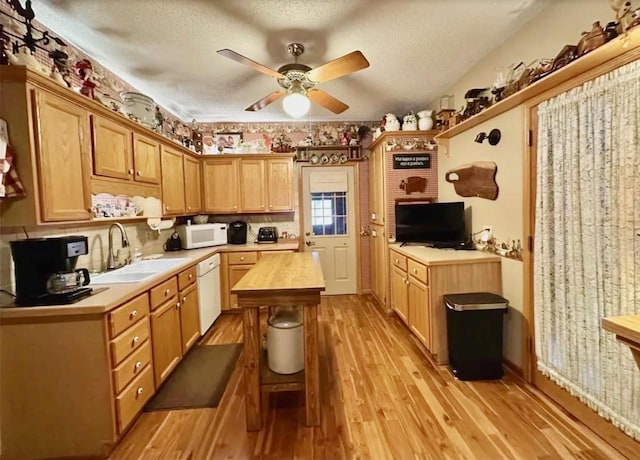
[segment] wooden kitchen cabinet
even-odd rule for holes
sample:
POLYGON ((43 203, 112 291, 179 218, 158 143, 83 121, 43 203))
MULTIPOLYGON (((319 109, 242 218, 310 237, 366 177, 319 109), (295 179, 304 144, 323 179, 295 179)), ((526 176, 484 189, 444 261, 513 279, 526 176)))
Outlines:
POLYGON ((92 115, 93 165, 95 175, 130 181, 140 182, 150 184, 160 184, 160 143, 146 136, 134 132, 126 126, 122 124, 98 115, 92 115))
POLYGON ((206 159, 203 164, 203 185, 205 212, 218 213, 234 213, 238 212, 238 160, 233 158, 217 158, 213 159, 206 159))
POLYGON ((372 288, 373 295, 381 306, 386 307, 387 276, 387 245, 385 233, 385 229, 383 225, 371 224, 371 266, 372 288))
POLYGON ((428 282, 427 267, 395 251, 391 250, 389 254, 389 258, 391 293, 391 307, 429 351, 432 349, 431 338, 431 323, 430 300, 428 282))
POLYGON ((197 284, 194 282, 179 293, 180 301, 180 329, 181 335, 182 355, 186 354, 189 349, 197 342, 200 337, 199 305, 197 284))
POLYGON ((186 213, 191 214, 199 213, 203 210, 202 201, 202 169, 200 160, 189 155, 185 154, 183 157, 185 201, 186 213))
POLYGON ((396 267, 392 267, 390 276, 391 300, 391 308, 395 311, 405 324, 408 324, 408 281, 405 272, 396 267))
POLYGON ((267 209, 267 190, 265 178, 265 161, 260 159, 242 159, 238 161, 240 206, 239 209, 242 212, 265 212, 267 209))
POLYGON ((39 201, 41 219, 45 222, 54 222, 88 220, 92 217, 91 208, 91 197, 89 183, 90 134, 89 123, 89 115, 87 111, 62 98, 41 90, 33 90, 36 119, 34 126, 36 138, 41 140, 34 145, 38 168, 39 201))
POLYGON ((134 180, 138 182, 160 185, 161 180, 160 151, 160 143, 147 136, 134 132, 133 135, 133 152, 134 180))
POLYGON ((442 296, 449 293, 492 292, 498 294, 502 293, 501 272, 501 261, 499 256, 478 252, 440 250, 432 248, 416 247, 401 248, 394 246, 389 251, 389 267, 391 283, 391 306, 407 325, 410 330, 433 356, 438 364, 448 364, 448 358, 446 310, 442 296))
POLYGON ((180 331, 180 303, 177 296, 174 296, 151 313, 151 327, 155 385, 157 389, 162 384, 177 365, 181 359, 182 355, 182 343, 180 331))
POLYGON ((293 158, 275 158, 266 160, 267 205, 268 212, 284 212, 293 211, 293 158))
POLYGON ((420 279, 409 274, 408 280, 408 322, 409 326, 412 331, 428 350, 432 350, 431 335, 431 314, 429 288, 427 284, 420 279))
POLYGON ((163 145, 161 158, 162 170, 162 191, 163 215, 179 215, 185 213, 185 183, 183 161, 183 153, 175 149, 163 145))
POLYGON ((218 214, 249 213, 293 212, 293 156, 273 154, 267 155, 253 154, 243 154, 234 156, 226 155, 222 158, 205 159, 203 166, 204 198, 205 211, 218 214))

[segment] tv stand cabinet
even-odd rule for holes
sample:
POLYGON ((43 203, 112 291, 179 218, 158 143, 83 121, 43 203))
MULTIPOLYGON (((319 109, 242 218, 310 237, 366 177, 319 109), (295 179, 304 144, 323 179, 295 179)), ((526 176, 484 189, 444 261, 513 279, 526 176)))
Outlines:
POLYGON ((391 244, 389 248, 389 265, 391 292, 391 307, 432 355, 438 364, 448 364, 448 354, 446 312, 443 296, 450 293, 490 292, 502 295, 501 270, 501 257, 480 251, 462 251, 396 244, 391 244))

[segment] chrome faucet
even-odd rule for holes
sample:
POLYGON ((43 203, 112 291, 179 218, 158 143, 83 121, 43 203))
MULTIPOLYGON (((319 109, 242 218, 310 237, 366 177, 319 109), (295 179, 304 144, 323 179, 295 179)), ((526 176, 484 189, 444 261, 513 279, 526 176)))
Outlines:
MULTIPOLYGON (((114 254, 113 247, 113 228, 119 228, 121 235, 121 242, 122 248, 129 248, 129 241, 125 230, 123 226, 119 223, 113 223, 109 228, 108 236, 108 240, 109 244, 107 261, 106 265, 106 269, 110 270, 118 268, 124 264, 120 265, 117 264, 118 256, 114 254)), ((129 263, 129 259, 127 259, 126 264, 129 263)))

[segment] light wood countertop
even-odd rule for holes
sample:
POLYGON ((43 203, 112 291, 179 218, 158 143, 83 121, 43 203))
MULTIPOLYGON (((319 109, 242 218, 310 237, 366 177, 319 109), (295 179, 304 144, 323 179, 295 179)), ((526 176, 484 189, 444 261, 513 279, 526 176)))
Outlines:
POLYGON ((470 250, 441 249, 426 247, 422 245, 407 245, 400 247, 399 243, 389 244, 389 248, 414 259, 427 265, 448 265, 453 263, 457 264, 491 262, 501 261, 501 257, 494 254, 481 251, 470 250))
POLYGON ((243 277, 230 291, 235 294, 256 293, 266 292, 274 294, 295 291, 320 292, 326 290, 318 253, 292 253, 264 255, 243 277))
POLYGON ((241 245, 227 245, 188 250, 184 250, 164 253, 163 258, 184 258, 188 260, 141 282, 135 283, 90 286, 98 292, 75 303, 66 305, 21 307, 12 305, 11 300, 6 296, 0 300, 0 323, 4 320, 14 318, 28 318, 98 314, 102 314, 113 309, 130 299, 146 291, 157 284, 216 253, 247 251, 268 251, 299 250, 299 240, 282 240, 274 244, 258 244, 252 243, 241 245))
POLYGON ((626 315, 624 316, 610 317, 602 319, 602 328, 617 335, 618 339, 622 338, 625 343, 628 341, 635 344, 640 349, 640 315, 626 315))

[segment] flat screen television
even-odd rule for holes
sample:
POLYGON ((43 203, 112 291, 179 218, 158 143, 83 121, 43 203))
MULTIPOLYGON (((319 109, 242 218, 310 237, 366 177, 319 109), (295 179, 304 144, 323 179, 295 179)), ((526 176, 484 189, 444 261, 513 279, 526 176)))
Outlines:
POLYGON ((457 246, 466 240, 466 230, 464 214, 464 202, 441 202, 437 203, 405 204, 396 204, 395 209, 396 231, 396 241, 403 243, 415 242, 442 248, 457 246))

